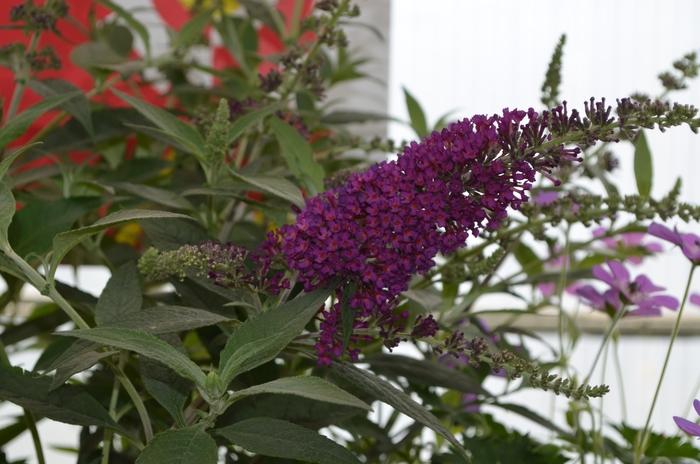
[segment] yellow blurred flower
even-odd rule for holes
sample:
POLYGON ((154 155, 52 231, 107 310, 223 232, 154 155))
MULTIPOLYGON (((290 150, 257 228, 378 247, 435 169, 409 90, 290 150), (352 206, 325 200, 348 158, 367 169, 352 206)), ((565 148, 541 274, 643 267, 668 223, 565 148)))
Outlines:
MULTIPOLYGON (((217 5, 217 2, 210 0, 179 0, 181 4, 189 10, 191 10, 195 5, 200 6, 206 8, 211 8, 217 5)), ((229 14, 234 12, 240 7, 239 2, 235 0, 222 0, 223 8, 225 13, 229 14)))
POLYGON ((140 242, 143 233, 143 229, 141 227, 138 223, 130 223, 120 227, 116 232, 114 236, 114 240, 115 242, 132 246, 137 246, 140 242))

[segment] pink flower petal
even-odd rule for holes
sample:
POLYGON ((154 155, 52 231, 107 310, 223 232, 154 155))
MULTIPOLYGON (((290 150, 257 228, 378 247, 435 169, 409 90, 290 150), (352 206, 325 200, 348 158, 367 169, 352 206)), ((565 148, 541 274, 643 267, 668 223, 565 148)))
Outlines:
POLYGON ((652 223, 647 230, 649 234, 657 237, 667 241, 676 245, 680 245, 681 243, 680 235, 667 227, 661 224, 657 223, 652 223))

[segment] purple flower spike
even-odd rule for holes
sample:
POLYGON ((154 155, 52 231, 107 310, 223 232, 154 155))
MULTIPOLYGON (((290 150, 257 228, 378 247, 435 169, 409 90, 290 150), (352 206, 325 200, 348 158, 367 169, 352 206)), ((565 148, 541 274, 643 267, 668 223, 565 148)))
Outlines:
MULTIPOLYGON (((579 118, 562 107, 551 113, 505 109, 501 115, 477 115, 454 123, 442 130, 434 132, 419 143, 413 142, 394 160, 378 163, 367 170, 350 175, 343 184, 308 199, 303 210, 299 211, 295 223, 283 226, 268 237, 263 250, 278 251, 289 269, 295 271, 306 292, 335 281, 353 282, 358 286, 350 302, 356 322, 378 327, 388 349, 399 342, 396 326, 406 322, 393 314, 401 292, 406 291, 413 275, 425 273, 434 266, 434 258, 439 254, 449 254, 464 246, 469 236, 477 237, 482 231, 496 229, 507 217, 509 209, 518 209, 526 201, 537 171, 551 176, 551 171, 562 164, 578 160, 579 148, 560 146, 537 150, 555 133, 579 118)), ((320 339, 316 348, 322 363, 339 356, 338 326, 340 319, 330 310, 324 313, 320 339)), ((260 260, 262 269, 269 269, 274 257, 263 255, 260 260)))
POLYGON ((700 264, 700 236, 690 233, 681 233, 675 228, 672 230, 661 224, 657 223, 653 223, 648 227, 649 234, 653 235, 680 247, 684 255, 694 264, 700 264))
MULTIPOLYGON (((673 416, 673 420, 679 428, 689 435, 697 437, 700 437, 700 425, 683 418, 677 416, 673 416)), ((700 401, 696 399, 693 403, 694 408, 698 415, 700 415, 700 401)))
POLYGON ((603 266, 593 266, 592 273, 595 278, 607 284, 609 288, 601 293, 589 284, 577 289, 577 294, 585 300, 595 309, 613 314, 621 309, 626 304, 631 307, 627 314, 633 316, 659 316, 664 308, 675 310, 679 307, 678 300, 670 295, 660 294, 665 289, 656 285, 645 275, 641 274, 632 281, 629 271, 619 261, 609 261, 607 264, 609 271, 603 266))

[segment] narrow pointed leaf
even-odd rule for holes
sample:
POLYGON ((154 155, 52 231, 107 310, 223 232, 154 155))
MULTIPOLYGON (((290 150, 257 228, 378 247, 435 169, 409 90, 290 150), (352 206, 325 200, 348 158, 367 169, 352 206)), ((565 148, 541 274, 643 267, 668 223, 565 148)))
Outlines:
POLYGON ((185 355, 164 341, 148 333, 139 330, 109 327, 60 332, 60 334, 74 337, 134 352, 160 362, 173 370, 180 375, 193 381, 199 386, 204 387, 205 383, 205 375, 199 367, 185 355))
POLYGON ((414 401, 411 397, 388 382, 368 371, 360 369, 350 364, 335 362, 332 367, 332 372, 339 377, 352 385, 359 390, 393 407, 398 411, 410 417, 441 435, 452 444, 459 454, 468 459, 467 455, 459 442, 445 426, 429 411, 425 407, 414 401))
POLYGON ((325 380, 318 377, 308 376, 300 376, 296 377, 285 377, 276 380, 237 391, 231 397, 232 401, 236 401, 249 396, 261 394, 286 394, 298 396, 319 401, 354 407, 368 410, 371 408, 366 403, 335 385, 325 380))
POLYGON ((94 131, 89 100, 80 90, 72 84, 64 80, 56 79, 36 80, 34 79, 29 81, 29 87, 40 95, 45 98, 61 96, 72 93, 74 97, 66 101, 59 106, 63 109, 77 120, 83 126, 90 137, 94 137, 94 131))
POLYGON ((50 388, 52 380, 49 376, 38 376, 24 372, 20 369, 0 366, 0 399, 14 403, 35 413, 40 416, 44 416, 60 422, 86 426, 95 425, 103 427, 108 427, 121 432, 121 428, 113 421, 104 407, 93 397, 80 387, 65 385, 52 391, 50 388))
POLYGON ((83 239, 102 231, 110 227, 137 220, 152 219, 167 219, 174 218, 187 219, 191 220, 190 216, 163 211, 131 209, 133 210, 122 210, 108 215, 95 222, 94 224, 70 231, 62 233, 56 236, 53 241, 53 254, 51 264, 50 276, 53 276, 56 269, 65 255, 74 247, 78 245, 83 239))
POLYGON ((232 175, 244 182, 256 187, 265 192, 269 193, 287 201, 299 207, 303 207, 305 202, 302 193, 298 187, 291 182, 282 177, 262 176, 251 176, 243 175, 231 170, 232 175))
POLYGON ((76 97, 80 93, 67 93, 47 98, 35 105, 27 109, 10 119, 4 126, 0 127, 0 149, 4 148, 6 145, 24 133, 29 126, 40 116, 47 111, 59 106, 71 99, 76 97))
POLYGON ((429 131, 425 114, 419 103, 408 90, 403 88, 406 106, 408 111, 411 125, 418 137, 422 138, 428 135, 429 131))
POLYGON ((295 460, 308 463, 323 464, 359 464, 359 460, 348 450, 329 439, 311 430, 287 421, 271 418, 262 417, 244 420, 223 428, 215 430, 216 434, 225 438, 233 444, 238 445, 251 452, 261 455, 295 460))
POLYGON ((325 174, 322 166, 315 161, 311 146, 293 127, 276 117, 270 118, 270 126, 280 146, 280 152, 285 160, 290 172, 306 186, 314 194, 318 193, 323 191, 323 181, 325 174))
POLYGON ((637 135, 634 141, 634 169, 637 188, 640 196, 647 197, 651 194, 653 174, 653 165, 652 156, 644 131, 640 131, 637 135))
POLYGON ((195 155, 203 156, 204 140, 197 130, 192 126, 182 121, 172 114, 164 110, 139 99, 113 89, 112 91, 120 98, 128 103, 159 128, 163 131, 177 140, 190 150, 195 155))
POLYGON ((121 318, 113 320, 107 324, 109 326, 136 329, 155 334, 162 334, 178 332, 214 325, 230 319, 225 316, 201 309, 182 306, 161 305, 128 314, 121 318))
POLYGON ((287 303, 266 312, 245 322, 230 337, 220 357, 220 367, 221 377, 226 385, 239 374, 248 371, 273 359, 297 336, 301 333, 306 325, 317 312, 331 293, 331 289, 320 289, 313 292, 302 295, 287 303))

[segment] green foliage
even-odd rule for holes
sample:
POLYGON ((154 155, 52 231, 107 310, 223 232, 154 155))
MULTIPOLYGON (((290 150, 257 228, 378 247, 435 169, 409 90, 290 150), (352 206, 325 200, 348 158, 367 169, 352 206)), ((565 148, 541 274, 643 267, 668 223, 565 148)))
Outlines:
POLYGON ((135 463, 140 464, 160 464, 164 463, 179 464, 197 463, 206 464, 216 464, 218 460, 216 441, 200 426, 196 426, 174 430, 169 430, 158 434, 139 456, 135 463))
POLYGON ((270 418, 254 418, 239 422, 224 428, 215 430, 217 434, 224 437, 232 443, 241 446, 247 450, 261 455, 298 460, 311 463, 324 464, 354 464, 360 462, 349 451, 332 441, 304 427, 282 420, 270 418))

